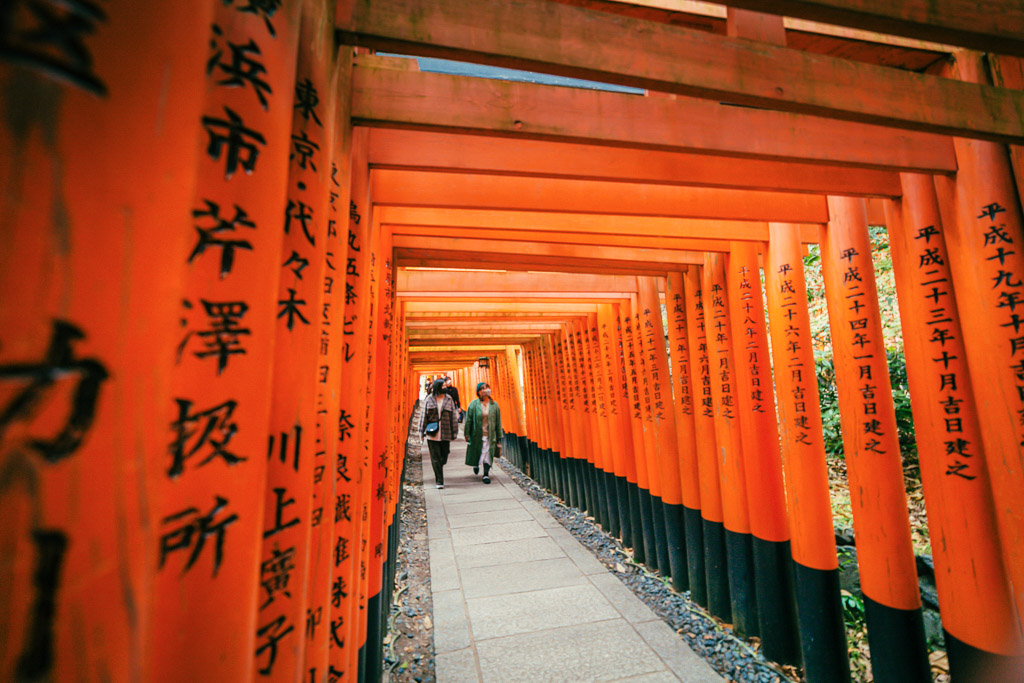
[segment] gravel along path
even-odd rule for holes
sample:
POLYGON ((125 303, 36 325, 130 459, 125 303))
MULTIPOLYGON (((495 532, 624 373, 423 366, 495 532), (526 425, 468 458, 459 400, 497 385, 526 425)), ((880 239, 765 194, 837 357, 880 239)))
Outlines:
POLYGON ((427 683, 435 682, 434 640, 432 619, 433 609, 430 578, 430 565, 425 504, 422 483, 422 459, 419 441, 411 434, 406 454, 403 503, 400 511, 402 532, 399 548, 394 598, 388 622, 389 630, 385 642, 385 681, 427 683))
POLYGON ((575 508, 568 507, 559 499, 543 489, 503 457, 498 463, 526 493, 542 505, 628 587, 657 614, 668 623, 685 642, 727 680, 746 683, 781 683, 800 680, 796 668, 782 667, 759 654, 757 639, 746 641, 733 635, 730 629, 712 617, 683 593, 674 591, 665 579, 633 561, 631 553, 622 547, 619 541, 603 530, 594 521, 575 508))

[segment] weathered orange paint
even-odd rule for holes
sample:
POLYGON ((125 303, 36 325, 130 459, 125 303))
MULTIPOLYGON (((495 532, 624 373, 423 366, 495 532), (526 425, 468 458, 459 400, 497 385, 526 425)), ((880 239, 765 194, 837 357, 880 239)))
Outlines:
MULTIPOLYGON (((191 220, 180 228, 199 238, 190 251, 172 256, 188 266, 182 299, 179 356, 173 372, 173 402, 167 406, 168 439, 181 449, 181 458, 162 460, 160 467, 167 475, 158 490, 158 571, 154 587, 152 669, 153 681, 192 679, 247 680, 273 660, 281 639, 303 626, 257 615, 261 540, 264 533, 264 491, 273 348, 279 310, 278 282, 281 265, 281 228, 286 207, 300 4, 267 18, 223 3, 216 6, 212 26, 201 34, 210 42, 202 136, 197 142, 201 158, 191 220), (259 47, 266 86, 230 87, 219 65, 230 62, 229 45, 247 45, 251 41, 259 47), (238 248, 232 264, 224 262, 228 253, 203 240, 243 239, 252 249, 238 248), (251 147, 235 148, 232 134, 251 147), (216 630, 196 628, 197 624, 219 624, 216 630)), ((296 519, 291 495, 285 491, 276 504, 281 526, 296 519)), ((294 230, 302 219, 293 211, 294 230)))
MULTIPOLYGON (((959 139, 954 140, 959 169, 955 179, 935 177, 947 245, 968 362, 976 387, 975 398, 995 505, 997 525, 1019 619, 1024 619, 1024 506, 1020 505, 1020 491, 1024 489, 1024 425, 1020 422, 1024 403, 1024 346, 1021 341, 1020 316, 1011 309, 1024 291, 1024 254, 1019 245, 1024 244, 1024 219, 1005 148, 995 144, 959 139)), ((958 53, 956 65, 962 78, 973 81, 983 80, 979 56, 958 53)))
POLYGON ((785 541, 789 539, 775 403, 758 256, 758 245, 748 242, 734 242, 731 247, 726 276, 730 321, 734 341, 736 395, 743 450, 751 533, 759 539, 776 542, 785 541))
POLYGON ((820 570, 833 570, 838 567, 821 422, 820 401, 817 386, 801 248, 797 236, 797 226, 771 223, 771 240, 765 264, 765 271, 775 385, 777 391, 782 460, 784 468, 788 518, 794 560, 804 566, 820 570))
POLYGON ((714 422, 714 408, 711 385, 710 359, 706 333, 707 318, 703 304, 701 268, 691 267, 684 274, 684 294, 687 322, 687 332, 693 365, 691 373, 692 394, 695 398, 694 415, 699 476, 699 487, 702 519, 714 522, 723 522, 723 507, 714 422))
POLYGON ((702 298, 711 395, 713 403, 713 419, 717 461, 725 529, 736 533, 749 534, 751 511, 748 507, 746 478, 742 437, 738 413, 736 370, 726 282, 726 257, 716 254, 707 254, 702 271, 702 298))
POLYGON ((666 280, 666 304, 668 315, 668 332, 672 365, 673 403, 676 425, 677 452, 680 458, 680 481, 682 502, 687 508, 699 510, 701 506, 699 476, 694 409, 691 355, 688 334, 688 325, 682 273, 669 273, 666 280))
POLYGON ((651 385, 651 405, 656 448, 661 482, 661 498, 666 504, 681 505, 682 499, 679 454, 677 448, 675 414, 670 405, 672 400, 670 377, 664 329, 656 279, 652 277, 638 277, 638 302, 643 318, 641 334, 651 385))
POLYGON ((837 380, 843 437, 862 588, 867 596, 886 606, 907 610, 920 608, 920 595, 911 537, 902 464, 879 309, 864 200, 832 197, 828 198, 832 216, 821 252, 837 380))
POLYGON ((1022 654, 1021 636, 1003 563, 988 472, 960 322, 939 209, 933 183, 927 175, 903 175, 904 199, 887 204, 887 222, 900 310, 920 465, 936 572, 936 585, 945 630, 969 645, 988 652, 1010 655, 1022 654), (930 324, 934 291, 945 292, 947 322, 939 325, 930 324), (948 370, 928 361, 941 348, 954 358, 948 370), (947 403, 959 412, 947 413, 947 403))
MULTIPOLYGON (((160 528, 157 495, 167 477, 173 355, 180 338, 177 326, 185 263, 195 240, 189 221, 197 172, 206 44, 214 4, 191 0, 167 6, 111 0, 102 4, 103 17, 78 15, 75 30, 60 21, 50 27, 25 4, 6 4, 0 79, 0 244, 0 476, 0 680, 77 680, 101 671, 114 682, 153 677, 152 607, 160 528), (75 414, 75 391, 96 395, 75 414), (35 394, 35 401, 17 408, 15 401, 35 394), (40 584, 40 574, 52 578, 52 591, 40 584)), ((209 555, 197 566, 209 582, 209 555)), ((232 641, 248 636, 234 631, 232 641)))

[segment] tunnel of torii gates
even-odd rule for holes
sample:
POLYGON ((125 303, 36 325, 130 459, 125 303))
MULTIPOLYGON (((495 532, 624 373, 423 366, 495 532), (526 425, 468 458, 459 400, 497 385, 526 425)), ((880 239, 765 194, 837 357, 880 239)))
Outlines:
POLYGON ((801 662, 808 682, 849 678, 802 258, 806 244, 820 244, 874 680, 928 680, 921 608, 867 225, 888 228, 942 619, 953 680, 1020 680, 1024 602, 1024 232, 1020 200, 1024 162, 1024 11, 1018 2, 819 0, 728 3, 516 0, 308 0, 7 0, 0 13, 0 681, 380 680, 383 628, 391 597, 405 445, 423 374, 453 373, 467 401, 480 377, 490 381, 507 417, 509 458, 570 504, 587 510, 640 559, 780 662, 801 662), (420 72, 415 62, 374 51, 455 59, 643 89, 640 94, 420 72))

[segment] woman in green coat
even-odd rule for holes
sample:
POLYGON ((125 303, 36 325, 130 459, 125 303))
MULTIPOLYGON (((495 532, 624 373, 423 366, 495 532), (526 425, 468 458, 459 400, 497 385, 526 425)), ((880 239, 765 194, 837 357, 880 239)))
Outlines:
POLYGON ((464 434, 468 444, 466 454, 466 464, 473 467, 475 474, 479 474, 481 463, 483 466, 483 484, 490 484, 489 472, 494 459, 497 456, 504 433, 502 427, 500 409, 496 401, 491 398, 491 389, 485 381, 477 384, 477 397, 467 408, 464 419, 464 434))

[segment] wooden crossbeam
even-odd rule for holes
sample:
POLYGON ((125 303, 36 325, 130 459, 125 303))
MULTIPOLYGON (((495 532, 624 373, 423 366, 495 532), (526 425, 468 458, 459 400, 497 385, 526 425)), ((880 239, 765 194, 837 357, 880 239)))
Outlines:
POLYGON ((520 0, 514 4, 498 0, 476 0, 468 5, 464 0, 340 0, 337 7, 338 36, 343 42, 391 51, 482 63, 600 81, 772 109, 815 114, 842 119, 1013 143, 1024 143, 1024 93, 891 69, 668 25, 539 0, 520 0))
POLYGON ((895 197, 901 194, 898 172, 822 165, 798 162, 782 162, 645 149, 635 149, 535 140, 382 128, 372 128, 368 137, 368 160, 371 168, 407 169, 596 180, 796 192, 814 194, 895 197))
MULTIPOLYGON (((680 237, 643 236, 566 232, 506 230, 474 228, 449 228, 443 233, 446 238, 507 241, 526 240, 541 243, 576 245, 593 245, 698 251, 725 252, 730 251, 730 239, 721 240, 680 237)), ((438 233, 436 228, 429 226, 394 226, 393 235, 429 237, 436 237, 438 233)))
MULTIPOLYGON (((382 225, 387 225, 396 233, 403 232, 398 226, 431 226, 442 229, 453 228, 483 228, 497 230, 519 230, 529 233, 539 231, 568 232, 663 237, 689 237, 705 239, 768 241, 767 224, 748 221, 706 220, 649 216, 630 216, 583 213, 565 213, 530 211, 515 211, 379 206, 376 215, 382 225)), ((800 239, 805 243, 818 243, 821 239, 822 227, 817 224, 803 224, 800 229, 800 239)))
POLYGON ((616 183, 612 182, 443 173, 433 172, 377 169, 371 172, 371 195, 376 205, 480 209, 484 208, 560 212, 573 212, 802 223, 825 223, 829 220, 826 198, 818 195, 726 189, 616 183))
POLYGON ((587 302, 527 303, 514 300, 505 300, 491 303, 438 301, 432 302, 420 302, 412 301, 405 303, 406 311, 412 313, 417 311, 432 312, 546 312, 558 313, 565 315, 582 315, 598 312, 598 304, 587 302))
POLYGON ((573 267, 596 273, 617 272, 624 274, 662 274, 679 269, 686 265, 703 264, 703 252, 579 245, 550 244, 520 241, 499 241, 468 239, 448 239, 440 241, 433 237, 398 236, 393 239, 396 265, 431 265, 442 262, 474 263, 478 266, 484 263, 500 265, 508 269, 525 270, 547 269, 564 272, 573 267))
POLYGON ((986 52, 1024 56, 1024 6, 1018 0, 987 0, 983 2, 967 0, 816 0, 720 0, 726 5, 767 13, 874 31, 969 48, 986 52))
POLYGON ((570 295, 575 292, 595 293, 600 292, 636 292, 637 288, 635 277, 623 276, 605 276, 552 273, 541 274, 517 272, 493 273, 480 273, 449 271, 429 271, 409 270, 399 268, 396 277, 396 292, 399 297, 414 296, 422 292, 436 292, 438 297, 463 296, 474 293, 493 293, 516 299, 541 293, 556 293, 570 295))
POLYGON ((609 146, 710 154, 769 160, 949 174, 957 169, 951 140, 943 136, 805 115, 732 106, 690 98, 675 99, 384 68, 377 59, 367 66, 365 62, 353 70, 352 118, 356 124, 455 132, 609 146))

